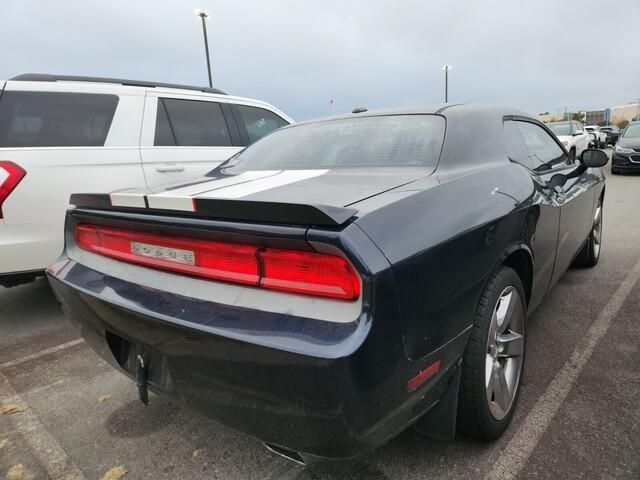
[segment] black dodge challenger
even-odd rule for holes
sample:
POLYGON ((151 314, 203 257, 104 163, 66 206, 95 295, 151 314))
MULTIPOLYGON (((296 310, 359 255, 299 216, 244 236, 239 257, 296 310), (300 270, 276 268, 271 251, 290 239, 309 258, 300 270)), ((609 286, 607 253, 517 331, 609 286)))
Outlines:
POLYGON ((437 438, 452 438, 457 431, 487 440, 501 435, 513 417, 525 358, 526 317, 573 262, 594 267, 600 256, 605 181, 599 168, 609 161, 603 151, 587 150, 575 161, 543 123, 517 112, 487 105, 447 105, 430 108, 364 112, 301 123, 277 130, 225 162, 203 178, 157 190, 73 195, 66 223, 66 250, 47 273, 62 307, 90 345, 113 366, 135 379, 141 400, 148 403, 148 390, 171 397, 229 426, 254 436, 279 453, 301 462, 351 458, 375 448, 410 426, 437 438))

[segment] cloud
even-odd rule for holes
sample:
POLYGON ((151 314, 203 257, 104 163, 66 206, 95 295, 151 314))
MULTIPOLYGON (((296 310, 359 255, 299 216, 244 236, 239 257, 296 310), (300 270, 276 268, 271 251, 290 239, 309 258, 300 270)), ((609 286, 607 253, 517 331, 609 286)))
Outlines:
POLYGON ((369 108, 440 103, 444 92, 442 65, 450 63, 450 100, 500 103, 534 113, 564 109, 593 108, 625 103, 639 97, 640 70, 635 37, 640 10, 637 0, 616 1, 614 8, 600 1, 560 2, 551 0, 503 1, 492 0, 402 1, 353 0, 313 2, 287 0, 230 2, 194 0, 194 4, 166 0, 142 1, 70 1, 4 0, 0 24, 0 79, 27 72, 40 72, 118 77, 204 85, 207 81, 201 28, 191 9, 204 8, 213 15, 208 25, 215 85, 232 94, 266 99, 297 119, 348 111, 361 104, 369 108))

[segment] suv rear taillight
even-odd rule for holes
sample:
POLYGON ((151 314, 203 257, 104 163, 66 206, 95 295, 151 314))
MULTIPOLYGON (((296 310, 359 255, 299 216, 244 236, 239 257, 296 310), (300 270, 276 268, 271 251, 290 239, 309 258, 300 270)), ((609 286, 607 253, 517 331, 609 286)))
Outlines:
POLYGON ((334 298, 345 300, 357 300, 360 294, 360 279, 350 263, 342 257, 330 254, 293 250, 269 248, 185 237, 171 236, 84 224, 76 226, 75 233, 76 244, 82 249, 119 260, 148 267, 206 278, 301 294, 334 298))
POLYGON ((2 206, 4 202, 24 177, 26 175, 26 171, 16 164, 10 161, 0 161, 0 219, 4 218, 2 210, 2 206))

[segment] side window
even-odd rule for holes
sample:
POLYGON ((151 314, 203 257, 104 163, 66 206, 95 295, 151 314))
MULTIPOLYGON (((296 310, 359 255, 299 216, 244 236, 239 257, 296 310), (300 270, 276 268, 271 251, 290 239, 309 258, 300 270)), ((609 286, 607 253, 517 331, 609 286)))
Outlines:
POLYGON ((272 112, 262 108, 240 105, 235 105, 238 109, 242 123, 246 129, 251 143, 253 143, 272 131, 288 124, 285 120, 272 112))
POLYGON ((157 107, 156 124, 154 143, 155 146, 175 146, 176 144, 175 137, 168 119, 165 106, 163 101, 159 98, 157 107))
POLYGON ((574 133, 577 132, 581 131, 584 132, 585 128, 582 124, 578 122, 574 122, 573 131, 574 133))
POLYGON ((0 147, 75 147, 104 146, 119 99, 117 95, 53 92, 5 91, 0 99, 0 147))
POLYGON ((535 168, 535 167, 530 158, 529 152, 523 140, 519 129, 515 121, 504 121, 504 138, 506 150, 509 159, 522 165, 532 170, 535 168))
POLYGON ((215 102, 166 98, 159 98, 154 145, 161 146, 232 146, 230 134, 220 105, 215 102))
POLYGON ((522 136, 522 138, 529 152, 529 157, 534 171, 542 171, 553 168, 559 165, 567 165, 568 159, 565 153, 547 132, 539 126, 533 123, 520 121, 516 121, 517 126, 522 136))

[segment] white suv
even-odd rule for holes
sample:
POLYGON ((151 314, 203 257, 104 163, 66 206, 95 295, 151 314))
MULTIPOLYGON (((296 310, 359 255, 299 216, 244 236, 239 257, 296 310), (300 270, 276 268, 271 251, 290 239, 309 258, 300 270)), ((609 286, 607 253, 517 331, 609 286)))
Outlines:
POLYGON ((589 134, 590 138, 590 144, 595 148, 602 148, 606 147, 607 143, 607 136, 605 132, 601 130, 599 126, 595 125, 587 125, 585 128, 589 134))
POLYGON ((0 285, 10 286, 34 278, 56 259, 63 249, 63 224, 71 193, 107 192, 130 187, 154 187, 201 176, 240 150, 273 130, 293 122, 283 112, 261 101, 230 96, 216 89, 113 79, 27 74, 0 83, 0 285))
POLYGON ((554 133, 564 146, 572 159, 580 158, 581 153, 588 148, 591 140, 589 134, 585 129, 582 123, 571 120, 570 121, 552 122, 547 124, 547 127, 554 133))

